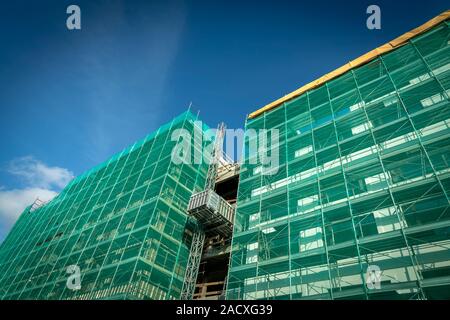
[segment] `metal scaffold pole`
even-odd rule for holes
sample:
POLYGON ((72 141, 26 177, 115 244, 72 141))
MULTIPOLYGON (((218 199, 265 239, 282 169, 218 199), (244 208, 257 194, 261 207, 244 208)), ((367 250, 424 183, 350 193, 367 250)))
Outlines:
POLYGON ((194 294, 195 288, 198 272, 200 262, 205 238, 205 234, 202 228, 198 224, 194 231, 191 247, 186 269, 185 278, 182 289, 181 296, 181 300, 191 300, 194 294))
POLYGON ((222 144, 225 132, 225 127, 224 123, 220 123, 217 130, 214 143, 214 147, 212 151, 208 170, 204 190, 191 196, 188 208, 188 212, 192 220, 195 224, 190 251, 187 264, 184 281, 181 293, 181 299, 186 300, 191 300, 194 296, 199 267, 201 261, 203 248, 206 236, 216 235, 226 236, 230 237, 232 230, 232 224, 234 213, 234 209, 227 202, 214 192, 216 182, 219 163, 223 156, 222 144))
POLYGON ((225 123, 220 123, 217 130, 214 144, 214 148, 211 155, 211 158, 206 179, 205 190, 214 190, 215 183, 217 175, 218 164, 222 155, 222 149, 223 139, 225 132, 225 123))

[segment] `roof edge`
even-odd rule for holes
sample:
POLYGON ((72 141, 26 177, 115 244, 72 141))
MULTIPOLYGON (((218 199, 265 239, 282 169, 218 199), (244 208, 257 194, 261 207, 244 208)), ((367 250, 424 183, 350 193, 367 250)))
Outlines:
POLYGON ((301 95, 307 91, 316 88, 333 79, 334 79, 351 70, 362 65, 366 64, 371 61, 384 54, 394 50, 399 47, 405 44, 411 39, 427 31, 450 18, 450 10, 448 10, 428 21, 422 25, 408 32, 407 32, 393 40, 361 56, 313 81, 286 95, 249 114, 248 119, 253 119, 264 113, 277 107, 285 102, 301 95))

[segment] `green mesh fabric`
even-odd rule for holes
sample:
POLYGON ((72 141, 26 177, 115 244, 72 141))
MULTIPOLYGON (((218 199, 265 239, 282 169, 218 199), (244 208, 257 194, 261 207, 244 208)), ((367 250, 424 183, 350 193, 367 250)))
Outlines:
MULTIPOLYGON (((0 299, 177 299, 180 295, 192 234, 187 225, 186 209, 191 194, 203 189, 207 168, 207 164, 174 164, 171 160, 171 153, 176 141, 172 141, 171 134, 175 129, 183 128, 193 133, 196 117, 189 112, 185 112, 140 141, 93 169, 72 181, 54 200, 35 211, 25 210, 0 248, 0 299), (65 271, 69 265, 78 265, 81 270, 81 289, 77 291, 69 290, 66 286, 68 275, 65 271)), ((200 131, 208 129, 204 126, 200 131)))
POLYGON ((280 167, 276 175, 261 175, 261 163, 250 164, 248 154, 241 169, 236 217, 227 289, 227 299, 450 299, 450 212, 449 207, 450 185, 450 44, 448 21, 417 37, 398 49, 382 56, 247 122, 246 129, 279 129, 280 167), (367 269, 374 266, 382 270, 380 288, 373 288, 367 278, 367 269))

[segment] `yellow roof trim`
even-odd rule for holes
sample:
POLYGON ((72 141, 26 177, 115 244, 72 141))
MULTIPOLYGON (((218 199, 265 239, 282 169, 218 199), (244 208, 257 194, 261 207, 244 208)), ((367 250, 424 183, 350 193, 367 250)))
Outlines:
POLYGON ((381 55, 391 51, 407 43, 411 39, 423 33, 444 21, 446 21, 450 16, 450 10, 447 10, 419 27, 400 36, 386 44, 383 45, 361 56, 316 80, 309 83, 273 102, 252 113, 247 117, 250 119, 255 118, 263 113, 275 108, 287 101, 291 99, 299 96, 307 91, 316 88, 333 79, 355 68, 371 61, 381 55))

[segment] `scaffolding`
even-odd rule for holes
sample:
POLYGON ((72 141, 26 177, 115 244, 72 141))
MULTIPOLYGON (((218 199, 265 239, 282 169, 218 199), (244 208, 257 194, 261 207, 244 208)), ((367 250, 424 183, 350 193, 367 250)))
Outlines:
MULTIPOLYGON (((279 150, 279 166, 276 174, 265 175, 255 154, 246 153, 241 169, 229 275, 227 286, 227 299, 450 299, 450 211, 449 206, 450 184, 450 46, 449 21, 445 20, 433 28, 410 39, 400 47, 346 72, 247 120, 245 130, 278 129, 280 141, 271 147, 279 150), (367 274, 373 265, 381 270, 380 288, 373 288, 367 274)), ((245 142, 247 149, 256 138, 248 135, 245 142)))
POLYGON ((222 146, 225 133, 225 125, 221 122, 216 132, 213 150, 212 151, 204 190, 191 196, 188 206, 188 212, 193 221, 196 226, 194 237, 198 241, 193 241, 191 246, 190 253, 186 269, 186 274, 183 284, 181 298, 185 300, 191 300, 194 296, 205 238, 220 235, 224 238, 231 238, 233 228, 232 227, 234 216, 234 208, 224 199, 214 192, 215 187, 219 171, 224 171, 224 169, 219 170, 219 165, 224 156, 222 146))
POLYGON ((191 245, 190 252, 185 275, 180 299, 184 300, 191 300, 193 297, 198 275, 198 271, 202 256, 205 238, 205 233, 202 228, 201 225, 194 220, 196 226, 194 230, 193 239, 191 245))
MULTIPOLYGON (((198 117, 187 111, 107 161, 72 181, 57 197, 47 204, 36 202, 24 211, 0 248, 0 299, 180 299, 191 243, 202 240, 195 237, 194 226, 188 222, 187 208, 191 194, 202 190, 205 184, 208 167, 204 162, 175 164, 171 159, 173 149, 180 139, 172 139, 175 129, 184 129, 192 134, 196 129, 202 132, 208 130, 206 126, 199 128, 195 121, 198 117), (81 290, 71 290, 66 285, 67 267, 76 264, 81 270, 81 290)), ((204 145, 193 144, 192 148, 203 150, 204 145)))
MULTIPOLYGON (((222 124, 216 136, 212 164, 190 162, 178 164, 172 161, 173 152, 182 137, 173 140, 175 130, 183 129, 192 134, 195 130, 206 131, 208 126, 198 127, 197 116, 187 111, 109 160, 72 181, 58 196, 48 203, 37 201, 25 209, 0 248, 0 299, 173 299, 212 298, 226 291, 226 299, 450 299, 450 100, 450 46, 449 21, 442 15, 430 26, 403 39, 402 43, 357 65, 352 65, 316 82, 254 114, 246 121, 246 130, 278 129, 280 141, 268 147, 279 149, 279 167, 268 174, 257 155, 245 152, 242 164, 238 166, 218 152, 225 128, 222 124), (221 279, 203 279, 198 284, 200 264, 214 257, 216 266, 223 263, 231 250, 228 276, 219 275, 221 279), (72 291, 66 284, 68 267, 76 265, 81 270, 81 289, 72 291), (216 189, 219 180, 226 190, 226 180, 236 176, 238 170, 239 174, 236 215, 234 211, 235 192, 216 189), (380 270, 379 286, 374 287, 368 274, 373 266, 380 270)), ((191 151, 203 153, 207 140, 199 144, 193 143, 191 151)), ((248 135, 245 139, 246 151, 257 137, 248 135)))

